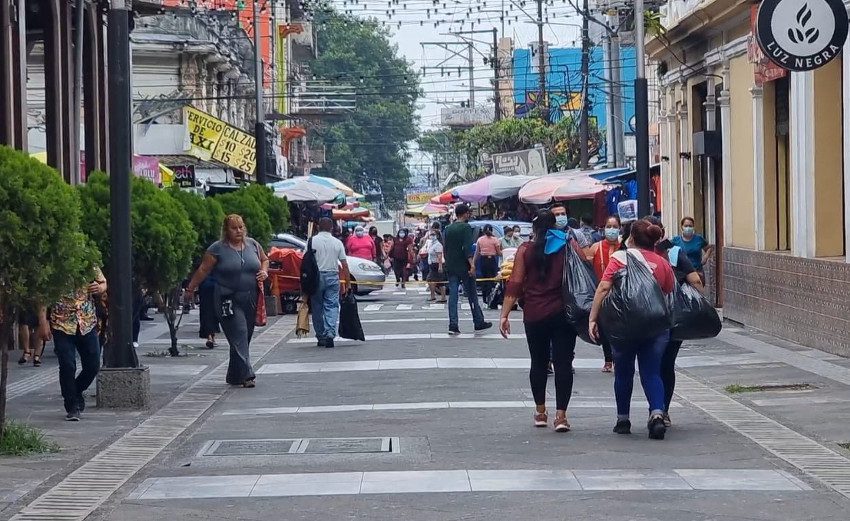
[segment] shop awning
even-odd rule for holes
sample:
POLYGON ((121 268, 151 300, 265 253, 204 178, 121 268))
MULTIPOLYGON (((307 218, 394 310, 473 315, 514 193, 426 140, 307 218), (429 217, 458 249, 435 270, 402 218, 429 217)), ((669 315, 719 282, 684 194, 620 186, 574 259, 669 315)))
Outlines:
POLYGON ((412 217, 426 217, 444 215, 448 214, 449 212, 448 206, 439 204, 429 203, 423 205, 408 207, 405 211, 405 216, 412 217))
POLYGON ((345 201, 345 195, 339 190, 326 185, 311 181, 306 177, 296 177, 268 185, 274 190, 276 197, 284 197, 291 202, 315 202, 322 203, 335 202, 340 204, 345 201))
POLYGON ((552 174, 530 181, 521 188, 519 192, 520 201, 527 204, 543 205, 558 201, 563 201, 585 199, 593 199, 598 193, 606 190, 606 184, 592 177, 593 171, 571 171, 560 174, 552 174))
POLYGON ((516 196, 519 192, 521 187, 538 177, 534 176, 507 176, 494 174, 472 182, 455 187, 452 191, 453 196, 458 199, 468 203, 484 203, 491 200, 501 200, 516 196))

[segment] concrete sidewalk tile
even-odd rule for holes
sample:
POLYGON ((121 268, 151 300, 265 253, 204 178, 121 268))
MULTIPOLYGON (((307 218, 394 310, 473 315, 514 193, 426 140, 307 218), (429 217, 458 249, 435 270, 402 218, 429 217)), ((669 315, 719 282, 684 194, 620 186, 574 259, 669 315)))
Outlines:
POLYGON ((476 492, 491 491, 543 491, 547 490, 570 491, 581 490, 581 486, 573 473, 568 470, 470 470, 468 473, 472 491, 476 492))
POLYGON ((530 359, 526 358, 494 358, 493 361, 497 368, 504 369, 530 369, 530 359))
POLYGON ((282 414, 294 414, 299 412, 299 407, 271 407, 269 408, 261 408, 241 409, 226 411, 221 415, 225 416, 248 415, 282 414))
POLYGON ((250 493, 250 497, 312 496, 333 495, 354 495, 359 494, 363 476, 363 472, 341 472, 337 473, 328 473, 278 474, 262 475, 250 493))
POLYGON ((574 474, 583 490, 691 490, 692 488, 683 478, 672 471, 642 470, 624 470, 574 470, 574 474))
POLYGON ((379 370, 404 369, 435 369, 438 367, 436 358, 424 358, 420 359, 406 359, 384 360, 379 361, 379 370))
POLYGON ((234 497, 248 497, 256 483, 260 479, 260 475, 238 475, 234 476, 206 476, 163 478, 154 478, 154 482, 137 498, 146 500, 157 499, 188 499, 234 497))
POLYGON ((464 470, 457 470, 453 471, 404 471, 370 472, 364 473, 361 489, 361 494, 412 493, 457 492, 470 492, 471 488, 468 473, 464 470))
POLYGON ((676 366, 684 368, 744 365, 761 364, 773 362, 763 356, 753 353, 746 353, 742 354, 710 355, 699 355, 678 357, 676 361, 676 366))
POLYGON ((272 363, 268 364, 263 364, 260 368, 255 371, 255 374, 277 374, 290 373, 313 372, 319 372, 322 367, 327 365, 324 363, 272 363))
POLYGON ((792 491, 811 490, 809 487, 801 488, 797 482, 792 482, 782 472, 775 470, 741 469, 676 469, 675 472, 696 489, 701 490, 763 490, 780 491, 787 490, 792 491))
POLYGON ((373 405, 369 404, 362 405, 343 405, 321 406, 314 406, 298 407, 298 413, 312 413, 335 412, 369 411, 373 410, 373 405))
POLYGON ((489 358, 437 358, 437 362, 438 368, 495 368, 497 367, 493 359, 489 358))
POLYGON ((353 371, 371 371, 379 369, 379 360, 367 360, 363 361, 326 362, 319 364, 321 372, 353 371))

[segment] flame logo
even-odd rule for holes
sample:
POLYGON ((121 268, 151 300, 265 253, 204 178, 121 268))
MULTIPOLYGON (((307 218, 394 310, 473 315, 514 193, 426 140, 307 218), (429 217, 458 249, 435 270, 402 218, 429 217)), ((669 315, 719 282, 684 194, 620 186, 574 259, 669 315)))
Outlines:
POLYGON ((813 13, 806 2, 796 15, 797 26, 788 29, 788 35, 791 41, 797 44, 807 43, 812 45, 818 38, 821 32, 815 27, 807 28, 808 24, 811 20, 813 13))

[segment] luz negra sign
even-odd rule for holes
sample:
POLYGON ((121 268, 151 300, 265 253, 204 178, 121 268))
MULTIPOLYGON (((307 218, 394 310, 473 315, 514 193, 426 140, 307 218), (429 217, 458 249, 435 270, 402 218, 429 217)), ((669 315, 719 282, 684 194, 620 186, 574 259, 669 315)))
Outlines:
POLYGON ((759 44, 764 53, 776 64, 786 69, 794 71, 808 71, 824 66, 839 55, 848 35, 848 15, 843 0, 764 0, 759 9, 757 24, 757 33, 759 44))

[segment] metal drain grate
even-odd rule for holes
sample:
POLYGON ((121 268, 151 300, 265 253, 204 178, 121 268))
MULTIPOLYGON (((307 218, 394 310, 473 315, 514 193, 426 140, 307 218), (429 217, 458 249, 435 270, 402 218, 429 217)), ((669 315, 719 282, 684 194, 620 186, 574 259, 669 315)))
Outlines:
POLYGON ((782 459, 846 497, 850 498, 850 460, 807 437, 798 433, 686 375, 678 373, 676 394, 778 457, 782 459))
MULTIPOLYGON (((104 502, 128 480, 155 457, 178 436, 197 420, 228 388, 223 384, 228 362, 224 362, 215 369, 196 382, 166 406, 66 477, 65 479, 21 510, 9 521, 82 521, 104 502)), ((279 321, 261 334, 252 345, 256 352, 256 361, 260 360, 279 342, 285 337, 287 327, 283 321, 279 321)))
POLYGON ((208 443, 202 453, 203 456, 230 456, 253 455, 276 455, 294 453, 297 449, 301 441, 300 439, 258 439, 254 440, 218 440, 208 443))
POLYGON ((398 438, 382 437, 374 438, 326 438, 304 439, 298 449, 298 453, 307 454, 353 454, 376 453, 390 453, 399 451, 399 443, 398 438))

